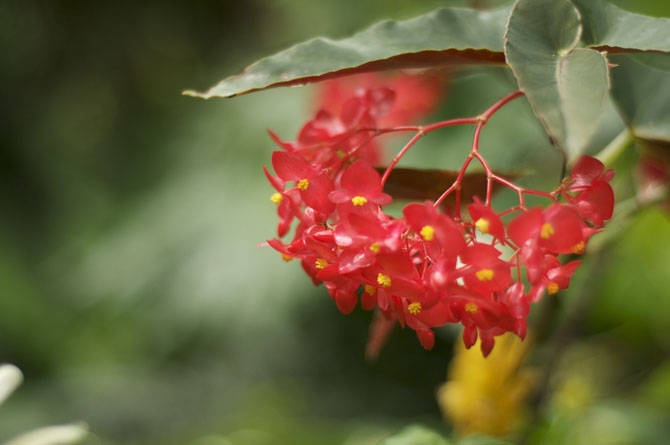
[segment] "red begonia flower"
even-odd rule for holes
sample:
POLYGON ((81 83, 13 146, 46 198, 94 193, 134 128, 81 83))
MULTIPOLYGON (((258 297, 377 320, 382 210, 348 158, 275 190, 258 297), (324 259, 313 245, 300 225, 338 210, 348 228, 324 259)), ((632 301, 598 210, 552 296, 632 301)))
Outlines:
POLYGON ((338 204, 347 203, 355 207, 362 207, 369 203, 373 203, 379 205, 386 205, 392 202, 391 196, 383 192, 383 187, 379 173, 368 163, 359 159, 347 167, 342 174, 340 181, 341 188, 330 193, 329 197, 331 201, 338 204))
POLYGON ((476 228, 481 232, 485 234, 489 234, 505 245, 505 231, 504 226, 500 218, 490 207, 485 205, 475 195, 474 199, 474 203, 468 205, 467 208, 474 223, 476 228))
POLYGON ((455 258, 462 252, 465 247, 465 242, 459 225, 449 216, 439 213, 437 209, 429 200, 422 204, 416 203, 409 204, 403 208, 403 214, 408 224, 421 239, 429 245, 430 252, 435 258, 441 255, 447 255, 448 257, 455 258))
POLYGON ((510 264, 500 259, 501 252, 495 247, 489 244, 475 243, 466 248, 461 258, 462 262, 469 267, 463 272, 463 280, 467 288, 474 291, 485 295, 502 290, 510 284, 511 280, 510 264))
POLYGON ((584 155, 580 157, 573 167, 571 173, 571 182, 568 189, 572 191, 577 191, 590 186, 597 180, 608 182, 614 177, 614 172, 612 169, 605 171, 605 165, 600 161, 593 157, 584 155))
POLYGON ((602 227, 606 221, 612 217, 614 205, 614 194, 612 188, 609 183, 601 180, 596 180, 585 190, 575 197, 574 203, 582 217, 597 227, 602 227))
POLYGON ((301 197, 306 205, 326 215, 330 214, 334 209, 334 205, 328 198, 329 193, 333 190, 333 184, 332 179, 317 166, 312 164, 296 154, 279 151, 275 151, 272 155, 272 165, 278 177, 285 181, 295 181, 301 197))
POLYGON ((584 232, 585 225, 581 217, 573 207, 565 204, 554 204, 544 210, 538 207, 523 212, 516 216, 508 225, 508 234, 511 240, 518 246, 523 246, 527 241, 532 239, 537 240, 537 246, 544 251, 558 254, 563 253, 571 253, 582 246, 585 241, 584 232))

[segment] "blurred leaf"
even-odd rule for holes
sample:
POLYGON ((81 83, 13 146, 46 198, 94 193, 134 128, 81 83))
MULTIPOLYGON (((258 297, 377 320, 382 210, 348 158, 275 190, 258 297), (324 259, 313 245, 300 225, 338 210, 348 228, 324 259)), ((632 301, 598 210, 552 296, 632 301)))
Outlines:
POLYGON ((22 382, 23 376, 20 370, 16 366, 9 364, 0 366, 0 405, 4 402, 22 382))
MULTIPOLYGON (((452 171, 432 169, 421 169, 394 167, 384 186, 384 191, 396 199, 421 201, 426 200, 435 200, 454 183, 458 175, 458 171, 452 171)), ((486 174, 481 172, 467 174, 464 178, 462 190, 463 201, 469 201, 475 194, 482 198, 486 195, 486 174)), ((455 196, 446 201, 453 205, 455 196)), ((384 172, 386 168, 377 168, 380 173, 384 172)))
POLYGON ((670 360, 666 360, 666 362, 655 369, 640 389, 640 395, 644 401, 663 412, 670 413, 670 360))
POLYGON ((85 425, 76 424, 64 425, 44 427, 24 434, 9 441, 4 443, 4 445, 61 445, 74 444, 79 442, 87 436, 88 432, 85 425))
POLYGON ((509 8, 491 12, 452 8, 443 8, 419 17, 404 21, 382 21, 349 38, 337 41, 326 38, 317 38, 294 46, 277 54, 261 60, 250 66, 241 73, 225 79, 206 92, 187 91, 183 94, 204 98, 219 97, 230 97, 272 87, 299 85, 362 72, 407 68, 424 68, 449 64, 504 63, 502 36, 509 8))
POLYGON ((572 415, 553 415, 544 432, 531 443, 552 444, 631 444, 662 445, 667 444, 667 427, 663 419, 655 413, 624 400, 609 399, 587 407, 572 415))
POLYGON ((619 327, 619 332, 639 347, 654 348, 654 343, 667 347, 670 343, 670 334, 667 327, 670 322, 670 276, 669 272, 670 258, 670 220, 657 208, 649 208, 636 216, 622 237, 618 239, 608 258, 610 265, 603 276, 602 285, 594 305, 598 309, 592 313, 593 319, 600 328, 610 329, 614 326, 619 327))
POLYGON ((618 66, 611 70, 612 80, 612 95, 625 121, 636 137, 647 140, 658 141, 670 141, 670 55, 664 54, 633 54, 610 57, 610 61, 618 66))
POLYGON ((584 29, 582 40, 588 46, 598 50, 603 50, 610 53, 627 52, 633 50, 670 52, 670 18, 655 18, 629 12, 621 9, 603 0, 573 0, 573 2, 581 12, 584 29))
POLYGON ((454 443, 444 438, 437 433, 423 426, 417 425, 412 425, 405 428, 392 436, 386 438, 379 443, 379 445, 449 445, 454 443))
POLYGON ((506 441, 496 438, 488 436, 478 435, 470 435, 459 441, 458 440, 458 445, 504 445, 511 444, 511 442, 506 441))
MULTIPOLYGON (((458 175, 458 171, 453 171, 433 169, 421 169, 394 167, 384 186, 384 192, 388 193, 395 199, 419 201, 430 200, 435 200, 454 183, 458 175)), ((485 172, 471 172, 464 176, 461 188, 461 202, 470 203, 475 195, 484 200, 486 194, 487 181, 485 172)), ((448 206, 453 206, 455 202, 455 194, 451 194, 443 203, 448 206)), ((519 176, 518 174, 500 174, 507 179, 513 179, 519 176)), ((494 182, 493 187, 494 191, 502 187, 500 183, 494 182)), ((382 175, 386 168, 376 168, 382 175)))
POLYGON ((505 36, 505 52, 508 63, 514 73, 520 89, 525 93, 534 111, 557 146, 565 152, 569 159, 574 159, 582 152, 595 128, 594 123, 604 111, 604 104, 608 88, 607 62, 604 56, 590 49, 576 49, 581 35, 580 12, 567 0, 519 0, 514 4, 505 36))

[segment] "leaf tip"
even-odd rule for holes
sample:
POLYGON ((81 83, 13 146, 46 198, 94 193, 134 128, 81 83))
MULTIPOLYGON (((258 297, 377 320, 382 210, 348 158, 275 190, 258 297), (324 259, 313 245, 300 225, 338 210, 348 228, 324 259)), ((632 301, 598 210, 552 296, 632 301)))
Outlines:
POLYGON ((208 92, 210 91, 203 92, 199 92, 194 90, 183 90, 181 94, 184 96, 192 97, 207 100, 214 96, 208 92))

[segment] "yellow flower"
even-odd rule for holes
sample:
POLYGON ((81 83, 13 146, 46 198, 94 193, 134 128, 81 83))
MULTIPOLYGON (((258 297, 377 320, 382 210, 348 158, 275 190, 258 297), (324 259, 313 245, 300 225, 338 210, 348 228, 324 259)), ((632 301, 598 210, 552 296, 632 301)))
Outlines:
POLYGON ((455 354, 448 371, 448 381, 439 388, 437 396, 440 407, 446 420, 450 422, 458 435, 463 436, 474 433, 478 433, 496 436, 502 436, 510 433, 523 417, 526 397, 534 385, 536 379, 534 371, 519 369, 528 351, 530 343, 528 339, 524 342, 510 332, 497 338, 495 346, 488 357, 484 359, 478 346, 479 342, 468 351, 459 340, 455 354))

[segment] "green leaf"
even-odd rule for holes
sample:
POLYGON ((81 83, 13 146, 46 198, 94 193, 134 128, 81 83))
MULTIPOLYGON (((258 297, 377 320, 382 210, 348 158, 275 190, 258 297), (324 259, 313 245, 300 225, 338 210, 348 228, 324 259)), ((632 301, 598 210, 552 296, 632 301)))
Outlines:
POLYGON ((318 38, 297 45, 255 63, 239 74, 225 79, 206 92, 185 91, 184 94, 203 98, 220 97, 230 97, 272 87, 299 85, 362 72, 407 68, 426 68, 440 65, 488 63, 504 64, 503 45, 502 39, 509 8, 493 11, 478 11, 467 9, 443 8, 413 19, 402 21, 383 21, 349 38, 337 41, 326 38, 318 38))
POLYGON ((612 82, 612 96, 619 109, 623 119, 637 138, 653 141, 670 141, 670 55, 662 54, 631 54, 610 57, 610 61, 617 66, 611 70, 612 82))
POLYGON ((518 0, 512 9, 505 36, 505 54, 520 88, 526 95, 535 114, 542 123, 556 146, 563 151, 569 160, 576 158, 582 152, 594 130, 595 123, 603 112, 609 86, 607 60, 601 53, 588 49, 578 48, 582 31, 579 12, 569 0, 518 0))
POLYGON ((613 54, 624 52, 653 51, 670 52, 670 18, 655 18, 625 11, 602 0, 572 0, 581 13, 584 31, 582 40, 587 46, 613 54))
POLYGON ((417 425, 412 425, 405 428, 396 434, 386 438, 379 443, 379 445, 451 445, 452 442, 444 438, 437 433, 423 426, 417 425))
POLYGON ((557 76, 558 87, 561 109, 565 122, 566 139, 565 147, 568 152, 568 159, 576 159, 583 151, 594 132, 596 127, 595 123, 604 111, 605 101, 609 92, 609 82, 607 60, 601 53, 588 49, 575 49, 565 57, 560 59, 557 76))

